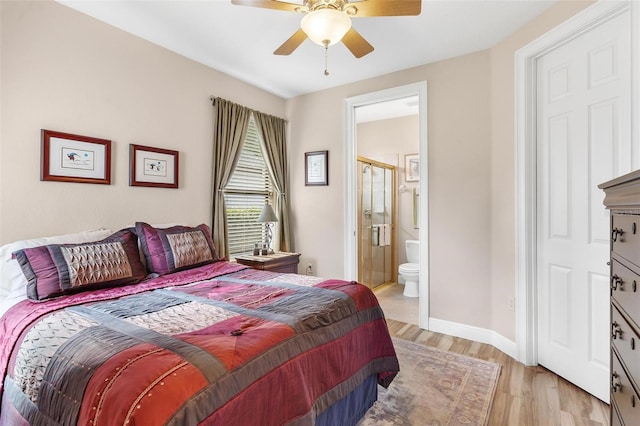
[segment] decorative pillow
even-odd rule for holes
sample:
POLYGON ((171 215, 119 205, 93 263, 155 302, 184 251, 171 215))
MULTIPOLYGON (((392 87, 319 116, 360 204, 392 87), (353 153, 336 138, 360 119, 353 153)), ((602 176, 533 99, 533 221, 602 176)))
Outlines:
POLYGON ((27 296, 33 300, 42 300, 53 297, 87 290, 128 285, 141 281, 147 275, 139 257, 136 234, 128 230, 122 230, 102 240, 88 243, 70 244, 55 244, 19 250, 13 253, 27 279, 27 296))
MULTIPOLYGON (((156 228, 167 228, 180 225, 180 223, 164 223, 162 224, 150 224, 151 227, 156 228)), ((138 242, 139 254, 142 262, 146 270, 146 259, 143 252, 141 247, 140 238, 138 242)), ((130 229, 132 232, 137 233, 136 231, 136 227, 135 222, 133 225, 129 225, 124 229, 130 229)))
POLYGON ((176 226, 160 229, 143 222, 136 222, 136 232, 140 240, 140 246, 145 258, 148 271, 161 275, 195 267, 214 262, 218 260, 216 252, 208 225, 202 224, 196 227, 176 226))
POLYGON ((0 300, 7 298, 18 298, 27 299, 26 295, 27 281, 18 263, 13 258, 12 254, 18 250, 45 245, 56 244, 64 244, 89 242, 99 240, 107 237, 114 232, 106 229, 97 229, 75 233, 44 237, 26 240, 21 240, 10 243, 0 247, 0 300))

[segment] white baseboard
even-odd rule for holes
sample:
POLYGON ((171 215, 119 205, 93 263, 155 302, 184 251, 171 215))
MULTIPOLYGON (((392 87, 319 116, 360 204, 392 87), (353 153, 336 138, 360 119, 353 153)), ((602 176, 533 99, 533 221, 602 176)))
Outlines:
POLYGON ((434 318, 429 318, 429 331, 437 332, 478 342, 491 345, 503 352, 517 361, 517 347, 515 342, 510 340, 495 331, 472 326, 453 322, 434 318))

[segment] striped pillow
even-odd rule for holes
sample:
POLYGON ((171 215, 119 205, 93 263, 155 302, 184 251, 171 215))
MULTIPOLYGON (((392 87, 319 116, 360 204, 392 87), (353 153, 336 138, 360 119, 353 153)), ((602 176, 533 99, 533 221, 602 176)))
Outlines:
POLYGON ((102 240, 88 243, 68 244, 55 244, 23 249, 13 253, 27 279, 27 297, 33 300, 41 300, 87 290, 128 285, 138 283, 146 276, 146 271, 139 256, 136 234, 128 230, 122 230, 102 240))
POLYGON ((161 275, 212 263, 218 260, 215 248, 209 227, 203 223, 197 227, 175 226, 168 228, 160 229, 143 222, 136 222, 136 232, 140 240, 140 246, 145 258, 148 271, 161 275))

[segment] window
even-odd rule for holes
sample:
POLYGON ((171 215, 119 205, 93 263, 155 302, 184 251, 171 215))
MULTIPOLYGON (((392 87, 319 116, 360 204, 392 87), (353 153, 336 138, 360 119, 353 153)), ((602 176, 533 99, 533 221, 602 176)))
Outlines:
POLYGON ((252 253, 254 244, 263 242, 264 234, 264 224, 256 222, 264 205, 269 203, 273 188, 263 154, 257 127, 252 116, 249 123, 247 133, 238 163, 229 182, 225 188, 225 196, 228 234, 229 254, 230 258, 241 254, 252 253))

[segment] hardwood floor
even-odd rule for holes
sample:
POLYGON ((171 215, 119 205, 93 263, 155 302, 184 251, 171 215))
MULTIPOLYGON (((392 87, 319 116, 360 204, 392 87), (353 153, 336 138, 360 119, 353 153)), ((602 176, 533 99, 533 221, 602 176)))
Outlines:
POLYGON ((526 367, 492 346, 463 339, 420 329, 418 326, 394 320, 388 319, 390 334, 394 336, 426 345, 494 362, 503 365, 497 387, 496 394, 489 419, 488 425, 528 426, 583 425, 609 425, 609 406, 601 401, 546 369, 542 367, 526 367))

